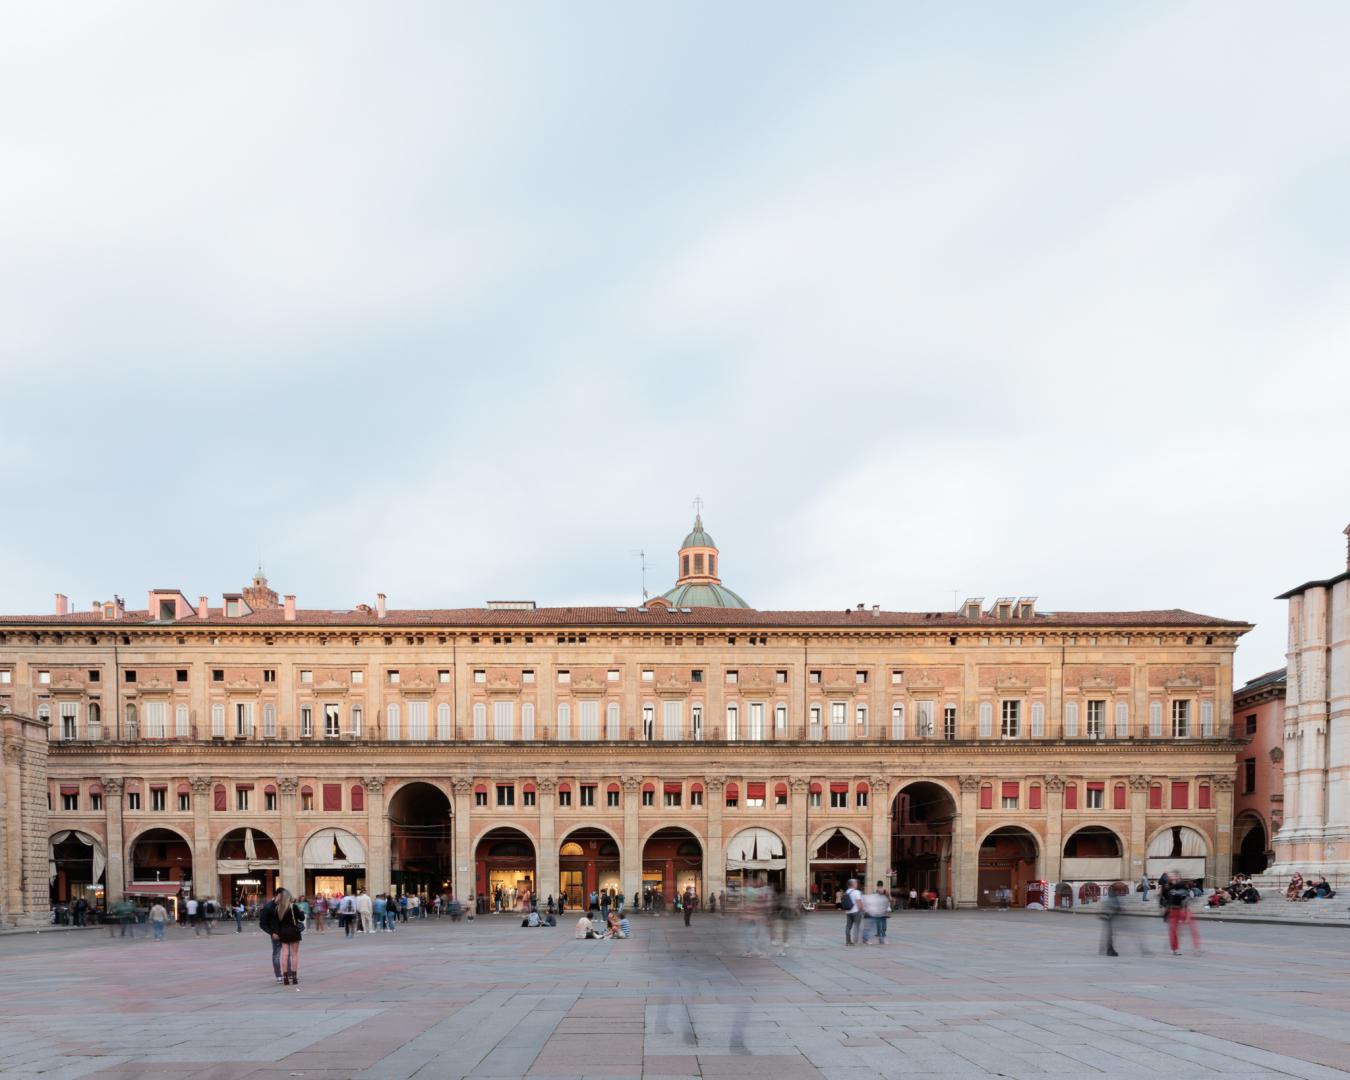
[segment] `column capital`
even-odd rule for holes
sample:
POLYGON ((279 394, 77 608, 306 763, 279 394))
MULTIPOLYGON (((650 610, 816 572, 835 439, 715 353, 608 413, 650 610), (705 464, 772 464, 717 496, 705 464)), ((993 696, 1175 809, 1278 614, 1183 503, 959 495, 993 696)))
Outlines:
POLYGON ((473 782, 468 779, 461 778, 453 780, 453 788, 457 796, 468 796, 473 790, 473 782))
POLYGON ((1053 774, 1045 776, 1045 784, 1047 791, 1051 792, 1062 793, 1066 787, 1067 781, 1063 775, 1053 774))
POLYGON ((372 776, 361 778, 361 783, 367 793, 374 795, 383 793, 385 784, 385 778, 372 776))
POLYGON ((870 780, 870 785, 873 792, 879 795, 886 795, 889 791, 891 784, 890 778, 883 776, 873 776, 870 780))
POLYGON ((193 794, 200 798, 210 794, 214 781, 212 777, 200 776, 190 776, 189 781, 193 794))
POLYGON ((280 794, 290 796, 297 794, 299 787, 299 778, 292 776, 279 776, 276 781, 280 794))
POLYGON ((1141 774, 1131 774, 1128 781, 1130 789, 1137 792, 1146 792, 1151 785, 1152 779, 1151 775, 1141 774))
POLYGON ((1224 791, 1231 792, 1234 787, 1234 777, 1230 775, 1215 775, 1211 780, 1216 791, 1224 791))
POLYGON ((536 777, 536 783, 539 793, 545 795, 553 795, 556 791, 558 782, 555 778, 547 777, 536 777))
POLYGON ((810 782, 808 777, 794 776, 789 781, 792 792, 799 795, 807 793, 809 790, 810 782))
POLYGON ((725 789, 726 781, 725 777, 721 776, 714 776, 705 778, 705 786, 710 794, 720 794, 725 789))
POLYGON ((959 779, 960 788, 963 793, 977 793, 980 787, 982 779, 980 776, 968 775, 961 775, 959 779))
POLYGON ((635 794, 640 790, 642 783, 642 777, 628 775, 621 778, 623 789, 626 794, 635 794))
POLYGON ((123 778, 119 777, 104 777, 100 779, 100 784, 106 796, 120 797, 123 793, 123 778))

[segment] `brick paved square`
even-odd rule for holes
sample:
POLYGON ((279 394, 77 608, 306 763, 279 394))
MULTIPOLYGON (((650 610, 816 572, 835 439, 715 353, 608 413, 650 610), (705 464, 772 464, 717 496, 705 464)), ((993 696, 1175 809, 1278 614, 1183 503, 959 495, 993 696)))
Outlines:
POLYGON ((526 930, 507 917, 456 925, 431 919, 367 938, 310 933, 303 944, 299 992, 274 984, 267 942, 255 929, 200 938, 174 930, 167 941, 111 938, 96 930, 0 936, 0 1076, 129 1078, 404 1078, 723 1077, 860 1080, 871 1077, 1129 1075, 1166 1070, 1193 1075, 1331 1077, 1350 1071, 1350 933, 1337 927, 1207 924, 1202 954, 1167 954, 1159 919, 1128 919, 1119 960, 1098 956, 1095 920, 1052 913, 907 913, 893 918, 891 945, 844 948, 836 915, 814 915, 782 955, 746 956, 738 921, 703 915, 687 930, 675 919, 634 918, 635 939, 624 942, 576 942, 568 929, 526 930))

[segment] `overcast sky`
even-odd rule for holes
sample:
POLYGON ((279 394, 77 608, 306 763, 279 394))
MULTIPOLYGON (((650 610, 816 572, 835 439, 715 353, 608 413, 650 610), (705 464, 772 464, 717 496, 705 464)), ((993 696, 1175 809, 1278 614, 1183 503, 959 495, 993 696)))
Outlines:
POLYGON ((644 548, 652 592, 668 588, 695 494, 723 554, 724 580, 757 607, 948 609, 961 597, 1033 594, 1047 610, 1179 607, 1259 623, 1238 651, 1239 679, 1283 664, 1285 588, 1343 570, 1350 509, 1350 214, 1350 6, 1327 4, 363 4, 6 4, 0 51, 0 611, 49 612, 57 590, 81 606, 118 592, 139 608, 151 586, 218 595, 243 585, 261 552, 273 585, 311 607, 345 607, 387 591, 392 607, 470 605, 508 596, 552 604, 635 601, 644 548))

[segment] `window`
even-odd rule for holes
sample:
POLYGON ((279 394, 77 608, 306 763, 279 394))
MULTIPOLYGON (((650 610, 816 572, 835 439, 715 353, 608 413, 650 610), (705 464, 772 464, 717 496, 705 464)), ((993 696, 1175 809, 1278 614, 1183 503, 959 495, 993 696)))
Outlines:
POLYGON ((363 713, 363 708, 360 704, 352 705, 350 716, 351 718, 352 733, 353 737, 360 737, 362 733, 363 713))
MULTIPOLYGON (((0 684, 12 684, 12 671, 8 669, 0 669, 0 684)), ((94 682, 98 680, 90 680, 94 682)))
POLYGON ((916 738, 927 739, 934 736, 934 726, 933 722, 935 703, 931 700, 921 700, 916 703, 916 738))
POLYGON ((1031 729, 1030 734, 1032 738, 1043 738, 1045 734, 1045 702, 1037 700, 1031 704, 1031 729))
POLYGON ((1032 810, 1038 810, 1042 809, 1042 787, 1038 784, 1033 784, 1029 786, 1028 797, 1028 808, 1032 810))
POLYGON ((830 740, 843 740, 847 738, 847 703, 836 702, 831 704, 831 719, 829 736, 830 740))
POLYGON ((1161 784, 1154 784, 1150 786, 1149 795, 1148 806, 1150 810, 1159 810, 1163 809, 1163 790, 1161 784))
POLYGON ((869 804, 870 787, 866 784, 859 784, 856 790, 855 797, 855 807, 859 809, 865 809, 869 804))
POLYGON ((397 703, 390 703, 386 711, 386 735, 388 740, 398 740, 402 738, 401 721, 401 706, 397 703))
POLYGON ((1191 701, 1185 699, 1172 701, 1172 738, 1185 738, 1190 736, 1191 701))
POLYGON ((766 793, 766 784, 759 782, 747 783, 745 804, 747 808, 761 808, 765 805, 766 793))
POLYGON ((72 793, 65 793, 63 792, 61 796, 63 811, 77 811, 79 807, 78 805, 79 799, 78 792, 72 793))
POLYGON ((855 708, 855 721, 858 735, 864 738, 867 734, 867 729, 868 713, 866 705, 859 704, 855 708))
MULTIPOLYGON (((437 673, 437 680, 440 685, 448 685, 450 682, 450 671, 447 669, 439 669, 437 673)), ((529 681, 532 681, 532 672, 530 672, 531 678, 529 681)))
POLYGON ((167 789, 161 787, 157 788, 151 788, 151 811, 162 812, 166 810, 167 794, 167 789))
POLYGON ((488 802, 486 787, 480 786, 475 788, 474 795, 474 804, 478 807, 486 807, 488 802))
POLYGON ((664 792, 664 806, 670 808, 679 808, 682 804, 682 787, 678 784, 666 784, 664 792))
POLYGON ((340 707, 335 704, 327 704, 323 706, 324 712, 324 738, 338 738, 340 734, 340 707))
POLYGON ((309 705, 303 705, 300 710, 300 736, 303 738, 310 738, 313 734, 313 708, 309 705))
POLYGON ((779 703, 775 707, 775 718, 774 727, 776 732, 785 732, 787 725, 787 705, 779 703))
POLYGON ((641 674, 641 680, 644 682, 654 682, 654 669, 642 669, 641 674))
MULTIPOLYGON (((313 674, 312 670, 301 670, 300 675, 300 682, 303 684, 312 684, 313 680, 313 674)), ((223 673, 217 672, 216 674, 221 676, 223 679, 223 673)))
MULTIPOLYGON (((124 672, 124 681, 128 684, 135 684, 137 681, 137 672, 134 670, 128 670, 124 672)), ((39 683, 50 683, 50 672, 39 672, 39 683)))
POLYGON ((131 791, 126 794, 127 804, 127 809, 139 811, 141 808, 141 797, 139 791, 131 791))
MULTIPOLYGON (((472 735, 474 740, 482 741, 487 739, 487 709, 485 703, 477 702, 472 706, 472 735)), ((564 728, 563 718, 566 707, 565 703, 559 705, 559 723, 558 734, 560 739, 566 739, 567 735, 564 728)))
POLYGON ((66 741, 78 739, 78 726, 77 722, 78 708, 77 702, 62 702, 59 706, 61 725, 61 739, 66 741))
POLYGON ((617 740, 621 737, 620 708, 617 702, 610 702, 606 707, 606 723, 605 738, 612 741, 617 740))
POLYGON ((578 705, 579 738, 584 741, 598 741, 600 737, 599 723, 600 709, 600 704, 598 700, 582 700, 578 705))
POLYGON ((654 741, 654 730, 655 714, 654 705, 647 704, 642 706, 642 737, 644 741, 654 741))
POLYGON ((992 703, 988 701, 982 701, 979 706, 979 736, 983 738, 992 737, 992 732, 993 714, 992 703))
MULTIPOLYGON (((177 807, 180 812, 189 812, 191 809, 191 795, 187 792, 179 792, 177 798, 177 807)), ((274 806, 269 806, 269 809, 274 809, 274 806)), ((270 797, 274 800, 275 796, 270 797)))
POLYGON ((679 701, 665 701, 662 708, 663 712, 663 726, 662 737, 666 740, 680 740, 683 736, 683 703, 679 701))
POLYGON ((903 685, 903 670, 892 670, 890 673, 890 679, 891 685, 896 686, 903 685))
MULTIPOLYGON (((91 740, 98 740, 101 735, 101 705, 96 702, 92 702, 88 705, 87 714, 87 724, 86 737, 91 740)), ((186 707, 180 706, 180 710, 186 707)), ((1 707, 0 711, 5 711, 1 707)))
POLYGON ((868 682, 868 672, 864 670, 855 671, 855 681, 856 685, 866 685, 868 682))
POLYGON ((560 785, 557 793, 558 807, 570 807, 572 803, 570 786, 565 785, 560 785))
POLYGON ((1212 809, 1212 801, 1211 786, 1207 783, 1202 783, 1198 786, 1197 795, 1197 808, 1203 810, 1212 809))
POLYGON ((703 683, 704 673, 702 669, 691 669, 691 682, 698 684, 703 683))
POLYGON ((690 807, 703 807, 703 791, 701 787, 696 786, 691 789, 690 796, 690 807))
POLYGON ((1113 809, 1118 810, 1125 810, 1128 806, 1127 790, 1125 785, 1117 783, 1113 789, 1113 809))
POLYGON ((557 682, 560 684, 570 684, 570 671, 566 669, 557 671, 557 682))
POLYGON ((387 682, 391 685, 396 685, 400 684, 401 676, 399 669, 389 669, 387 672, 387 682))
POLYGON ((1107 704, 1105 700, 1088 700, 1087 705, 1087 737, 1091 739, 1100 739, 1106 736, 1106 708, 1107 704))
MULTIPOLYGON (((263 704, 262 715, 262 737, 267 738, 275 738, 277 734, 276 704, 269 702, 263 704)), ((186 707, 179 707, 183 714, 181 718, 184 726, 186 725, 186 707)))
POLYGON ((536 789, 531 785, 527 785, 522 792, 522 805, 526 807, 532 807, 536 805, 537 796, 536 789))
POLYGON ((808 737, 814 739, 821 739, 822 712, 822 707, 819 705, 811 705, 809 709, 809 722, 808 737))
POLYGON ((843 809, 848 807, 848 788, 847 784, 842 784, 832 783, 830 786, 830 807, 833 809, 843 809))
POLYGON ((236 725, 236 737, 248 737, 252 735, 253 719, 253 706, 251 702, 237 702, 234 709, 236 725))
POLYGON ((582 807, 595 807, 596 785, 590 784, 583 784, 579 786, 579 805, 582 807))
POLYGON ((1247 736, 1254 736, 1257 732, 1258 718, 1258 714, 1250 714, 1245 719, 1245 732, 1247 736))
MULTIPOLYGON (((38 705, 37 714, 37 718, 45 724, 50 724, 51 716, 51 708, 50 704, 44 701, 38 705)), ((134 719, 133 705, 128 705, 129 719, 134 719)))
POLYGON ((748 707, 748 718, 746 738, 752 741, 764 741, 764 714, 765 708, 762 703, 751 703, 748 707))
POLYGON ((1095 782, 1090 782, 1086 785, 1085 802, 1085 809, 1104 809, 1104 784, 1095 782))
POLYGON ((476 684, 486 684, 486 673, 485 669, 475 669, 473 672, 473 682, 476 684))
POLYGON ((496 805, 499 807, 509 807, 515 805, 515 789, 513 784, 498 784, 496 787, 496 805))
POLYGON ((820 684, 821 680, 821 670, 810 670, 808 676, 808 680, 810 684, 820 684))
POLYGON ((312 790, 308 788, 304 788, 301 792, 301 810, 307 812, 312 812, 314 809, 314 796, 312 790))
POLYGON ((620 806, 621 802, 621 794, 620 790, 617 786, 611 785, 607 792, 607 798, 606 805, 610 808, 616 808, 620 806))
POLYGON ((176 682, 181 683, 188 683, 188 673, 187 669, 176 669, 176 682))
POLYGON ((240 613, 240 602, 236 599, 226 599, 225 606, 225 616, 232 618, 239 617, 240 613))
POLYGON ((820 785, 813 783, 810 787, 808 797, 808 806, 812 809, 819 809, 822 805, 822 791, 820 785))
POLYGON ((738 670, 728 670, 726 673, 726 678, 725 680, 727 684, 738 684, 738 670))
POLYGON ((360 685, 364 684, 364 670, 352 670, 350 673, 350 681, 352 685, 360 685))
POLYGON ((1173 781, 1171 785, 1171 809, 1187 809, 1189 804, 1189 781, 1173 781))
POLYGON ((955 705, 945 705, 943 713, 943 736, 945 740, 951 741, 956 739, 957 733, 957 709, 955 705))
POLYGON ((189 707, 185 704, 178 704, 175 709, 175 735, 180 738, 185 738, 189 736, 190 732, 190 718, 189 707))
POLYGON ((211 734, 213 738, 224 738, 226 731, 226 708, 224 703, 219 702, 212 704, 211 715, 211 734))
POLYGON ((1255 793, 1257 785, 1256 757, 1243 758, 1243 771, 1242 794, 1248 794, 1255 793))
POLYGON ((738 706, 734 704, 729 704, 726 709, 726 736, 727 740, 736 740, 738 737, 738 725, 739 713, 738 706))
POLYGON ((1018 738, 1020 733, 1021 702, 1016 700, 1004 700, 1002 704, 1001 723, 1001 738, 1018 738))
MULTIPOLYGON (((437 740, 449 740, 452 736, 451 710, 449 703, 442 702, 437 705, 437 740)), ((530 730, 525 737, 533 738, 533 705, 525 705, 524 710, 528 713, 530 730)))
POLYGON ((1019 808, 1020 785, 1018 781, 1003 781, 1001 787, 1001 808, 1007 810, 1015 810, 1019 808))
POLYGON ((892 708, 890 738, 895 741, 899 741, 905 739, 905 712, 903 703, 895 703, 892 708))
POLYGON ((1215 735, 1214 726, 1214 701, 1206 699, 1201 701, 1200 708, 1200 733, 1202 738, 1211 738, 1215 735))
POLYGON ((276 683, 276 673, 275 669, 264 669, 263 674, 263 679, 264 683, 276 683))
POLYGON ((775 806, 778 808, 786 808, 788 804, 788 798, 787 785, 780 783, 775 786, 775 806))
POLYGON ((241 787, 236 789, 236 811, 246 811, 249 809, 250 793, 250 789, 241 787))
POLYGON ((426 740, 429 736, 429 703, 424 700, 409 702, 409 726, 408 737, 415 740, 426 740))
POLYGON ((145 703, 144 710, 146 725, 146 738, 163 739, 167 732, 167 702, 153 701, 145 703))
POLYGON ((702 741, 704 736, 703 717, 703 707, 701 703, 694 703, 691 707, 691 736, 694 741, 702 741))
POLYGON ((724 801, 727 808, 737 808, 739 805, 739 789, 737 785, 733 783, 726 784, 724 801))

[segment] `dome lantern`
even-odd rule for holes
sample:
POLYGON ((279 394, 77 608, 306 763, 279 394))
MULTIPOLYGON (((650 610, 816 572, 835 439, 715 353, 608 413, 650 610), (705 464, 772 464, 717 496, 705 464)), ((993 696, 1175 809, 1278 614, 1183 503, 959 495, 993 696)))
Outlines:
POLYGON ((664 594, 664 598, 676 607, 732 607, 745 608, 749 606, 739 595, 722 585, 719 575, 719 551, 711 535, 706 532, 701 517, 701 500, 696 500, 696 515, 693 526, 682 542, 677 558, 677 579, 675 587, 664 594))

